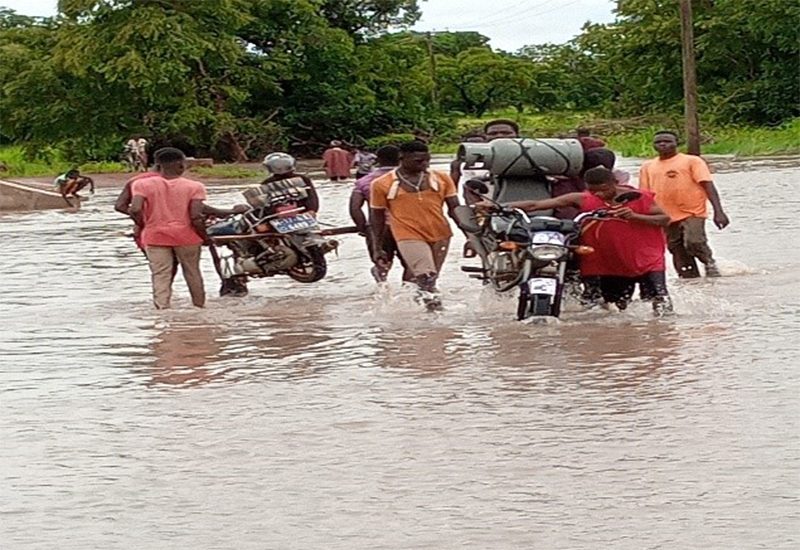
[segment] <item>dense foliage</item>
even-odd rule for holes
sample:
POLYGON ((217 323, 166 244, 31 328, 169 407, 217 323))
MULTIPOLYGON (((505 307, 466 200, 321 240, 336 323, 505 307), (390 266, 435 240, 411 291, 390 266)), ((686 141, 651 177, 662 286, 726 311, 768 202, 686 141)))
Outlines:
MULTIPOLYGON (((157 144, 176 143, 194 153, 239 161, 281 146, 314 151, 334 136, 358 143, 389 133, 435 133, 449 130, 448 117, 459 115, 479 116, 490 110, 507 107, 535 111, 587 109, 617 117, 681 111, 680 28, 675 0, 620 0, 613 24, 585 26, 582 34, 564 45, 532 45, 513 54, 491 50, 486 37, 474 32, 427 34, 396 30, 419 19, 418 0, 145 0, 60 0, 57 18, 30 18, 0 8, 0 141, 23 143, 37 154, 55 146, 78 160, 116 157, 125 138, 141 133, 157 144)), ((800 115, 798 31, 800 4, 778 0, 695 0, 699 79, 703 114, 725 123, 766 125, 779 123, 800 115)))

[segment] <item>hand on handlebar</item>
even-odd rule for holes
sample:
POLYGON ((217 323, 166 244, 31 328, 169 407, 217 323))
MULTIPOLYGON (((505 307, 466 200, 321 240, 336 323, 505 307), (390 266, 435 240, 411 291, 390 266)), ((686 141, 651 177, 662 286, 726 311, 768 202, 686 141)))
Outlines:
POLYGON ((623 206, 614 206, 608 210, 609 215, 613 217, 624 219, 630 219, 634 216, 634 212, 631 208, 623 206))
POLYGON ((497 210, 497 204, 487 200, 482 200, 484 201, 477 202, 472 205, 476 211, 481 212, 487 212, 497 210))

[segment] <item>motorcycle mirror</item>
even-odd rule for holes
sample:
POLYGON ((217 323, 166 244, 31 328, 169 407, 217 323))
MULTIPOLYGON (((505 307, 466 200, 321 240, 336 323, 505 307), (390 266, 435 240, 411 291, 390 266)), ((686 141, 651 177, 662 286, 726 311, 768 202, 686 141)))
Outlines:
POLYGON ((615 197, 614 202, 618 204, 624 204, 638 199, 643 195, 638 191, 629 191, 619 195, 615 197))
POLYGON ((487 185, 483 181, 476 179, 470 179, 464 183, 464 186, 471 190, 473 192, 481 195, 485 195, 489 193, 489 189, 487 185))

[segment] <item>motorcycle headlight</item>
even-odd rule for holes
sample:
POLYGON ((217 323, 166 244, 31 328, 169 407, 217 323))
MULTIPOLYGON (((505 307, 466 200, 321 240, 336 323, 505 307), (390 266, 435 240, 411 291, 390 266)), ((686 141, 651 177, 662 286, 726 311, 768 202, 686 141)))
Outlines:
POLYGON ((538 261, 549 262, 560 260, 566 254, 566 249, 562 247, 551 245, 543 245, 534 247, 531 251, 532 257, 538 261))

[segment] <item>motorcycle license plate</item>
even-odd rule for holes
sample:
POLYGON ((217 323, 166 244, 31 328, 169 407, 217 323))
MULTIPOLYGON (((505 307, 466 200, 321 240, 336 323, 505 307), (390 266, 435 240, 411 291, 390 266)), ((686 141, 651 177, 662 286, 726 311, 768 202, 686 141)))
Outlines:
POLYGON ((532 239, 532 244, 548 244, 563 245, 565 241, 565 238, 563 234, 556 232, 545 231, 541 231, 533 234, 532 239))
POLYGON ((317 225, 317 220, 312 214, 306 213, 295 216, 270 220, 270 223, 276 231, 283 234, 315 228, 317 225))
POLYGON ((552 296, 556 294, 557 286, 557 280, 553 278, 533 278, 528 281, 530 295, 531 294, 544 294, 552 296))

